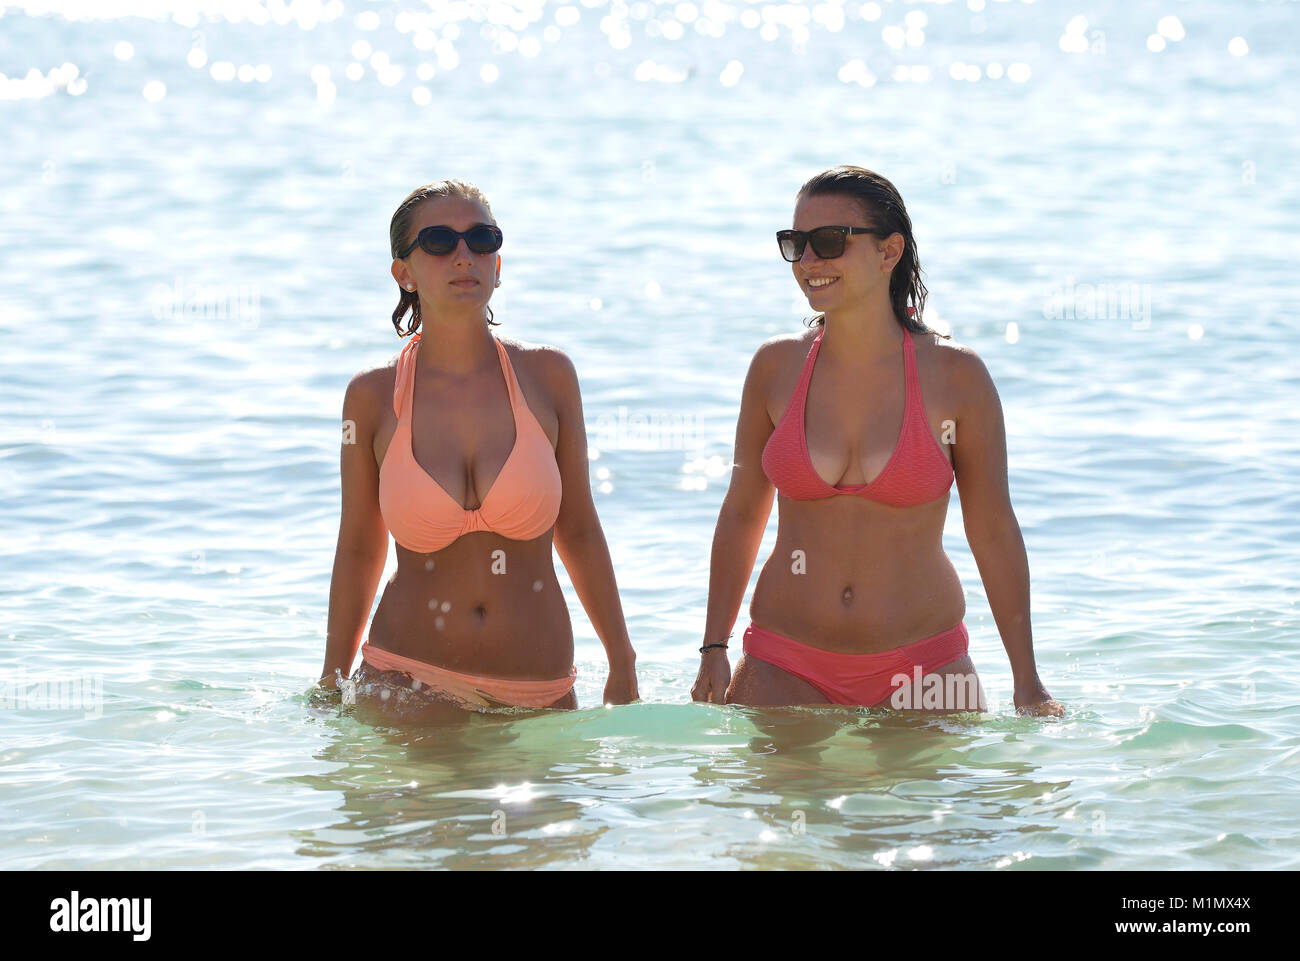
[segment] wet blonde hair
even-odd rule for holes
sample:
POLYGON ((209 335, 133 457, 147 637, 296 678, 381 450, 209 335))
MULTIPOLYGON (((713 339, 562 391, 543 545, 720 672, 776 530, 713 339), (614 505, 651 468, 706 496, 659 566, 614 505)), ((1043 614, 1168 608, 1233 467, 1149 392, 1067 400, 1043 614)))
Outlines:
MULTIPOLYGON (((418 187, 403 200, 393 215, 390 224, 390 248, 393 259, 400 259, 400 253, 410 247, 414 239, 410 236, 412 223, 419 205, 427 200, 448 197, 456 197, 481 203, 494 225, 495 221, 489 202, 481 190, 471 183, 455 179, 447 179, 418 187)), ((420 306, 418 292, 405 291, 399 284, 399 302, 391 317, 399 337, 405 337, 418 331, 421 325, 420 306), (404 331, 402 321, 409 310, 411 316, 404 331)), ((489 325, 496 325, 489 307, 489 325)))

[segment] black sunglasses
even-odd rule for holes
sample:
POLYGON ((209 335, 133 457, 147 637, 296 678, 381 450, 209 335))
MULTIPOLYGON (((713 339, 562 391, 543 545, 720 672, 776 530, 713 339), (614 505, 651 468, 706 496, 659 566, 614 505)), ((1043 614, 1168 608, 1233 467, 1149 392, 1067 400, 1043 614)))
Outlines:
POLYGON ((438 256, 448 255, 456 249, 461 238, 465 239, 468 248, 471 252, 480 254, 494 252, 502 248, 503 236, 498 226, 479 224, 464 232, 457 231, 442 225, 427 227, 420 231, 416 239, 406 250, 399 254, 399 258, 405 258, 418 246, 429 254, 438 256))
POLYGON ((803 231, 790 229, 778 231, 776 235, 783 258, 788 262, 795 262, 801 259, 807 245, 810 241, 814 252, 820 259, 834 259, 843 255, 847 236, 851 234, 873 234, 887 236, 894 232, 882 229, 842 226, 822 226, 809 231, 803 231))

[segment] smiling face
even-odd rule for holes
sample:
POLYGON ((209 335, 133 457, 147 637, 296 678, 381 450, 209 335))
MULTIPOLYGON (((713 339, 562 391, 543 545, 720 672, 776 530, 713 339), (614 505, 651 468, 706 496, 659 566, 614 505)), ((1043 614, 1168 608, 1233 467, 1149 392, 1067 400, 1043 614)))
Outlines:
MULTIPOLYGON (((393 260, 392 275, 404 289, 414 286, 423 304, 428 305, 434 316, 481 312, 487 305, 500 274, 501 257, 495 252, 481 254, 470 251, 462 237, 453 253, 433 256, 417 245, 405 258, 393 260)), ((414 242, 420 231, 429 226, 441 225, 463 232, 477 225, 495 223, 481 202, 457 196, 433 198, 422 202, 415 211, 406 244, 414 242)))
MULTIPOLYGON (((837 312, 870 303, 878 299, 888 303, 890 275, 902 254, 904 242, 901 234, 896 233, 884 238, 870 233, 847 236, 843 255, 837 258, 823 259, 816 254, 811 243, 806 244, 802 257, 791 265, 794 276, 813 309, 822 312, 837 312)), ((825 226, 877 227, 865 214, 861 206, 853 197, 831 194, 798 197, 793 222, 794 230, 808 231, 825 226)))

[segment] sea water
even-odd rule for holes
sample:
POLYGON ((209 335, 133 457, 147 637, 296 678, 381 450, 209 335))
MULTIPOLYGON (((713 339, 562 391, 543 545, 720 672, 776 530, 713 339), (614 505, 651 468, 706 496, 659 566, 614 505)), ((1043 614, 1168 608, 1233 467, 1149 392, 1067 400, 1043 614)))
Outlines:
MULTIPOLYGON (((585 868, 1296 868, 1300 738, 1296 659, 1300 558, 1297 177, 1295 3, 1118 3, 686 3, 33 2, 0 4, 0 491, 0 866, 7 868, 585 868), (742 381, 756 346, 809 316, 775 241, 804 179, 838 162, 865 165, 892 179, 907 202, 930 295, 924 319, 978 352, 995 379, 1005 412, 1011 494, 1029 554, 1036 664, 1065 718, 1016 717, 1007 661, 964 535, 956 488, 943 541, 967 592, 971 655, 991 701, 989 713, 932 718, 838 708, 758 710, 690 703, 704 621, 711 537, 727 479, 742 381), (593 488, 639 662, 641 704, 603 708, 604 653, 560 564, 576 635, 579 711, 479 717, 423 728, 389 725, 305 696, 320 667, 339 506, 339 415, 347 380, 395 354, 387 227, 395 206, 416 185, 450 176, 479 183, 504 231, 502 284, 492 301, 502 334, 559 346, 575 361, 583 392, 593 488)), ((774 511, 754 575, 775 541, 774 511)))

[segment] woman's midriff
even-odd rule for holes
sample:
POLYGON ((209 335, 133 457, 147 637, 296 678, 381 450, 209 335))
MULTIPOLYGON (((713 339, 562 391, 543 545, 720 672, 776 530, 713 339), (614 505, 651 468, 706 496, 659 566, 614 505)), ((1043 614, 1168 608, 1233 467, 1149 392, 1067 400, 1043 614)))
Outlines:
POLYGON ((898 508, 850 496, 801 501, 778 498, 779 524, 776 544, 758 579, 750 605, 750 619, 756 625, 816 648, 842 653, 876 653, 935 635, 956 626, 965 616, 964 594, 954 567, 941 545, 948 500, 947 495, 929 504, 898 508))
POLYGON ((494 533, 476 532, 464 536, 435 554, 417 554, 397 546, 398 567, 385 587, 368 634, 369 643, 385 650, 464 674, 510 678, 552 679, 567 675, 573 663, 573 637, 568 608, 555 575, 550 533, 533 541, 512 541, 494 533))

